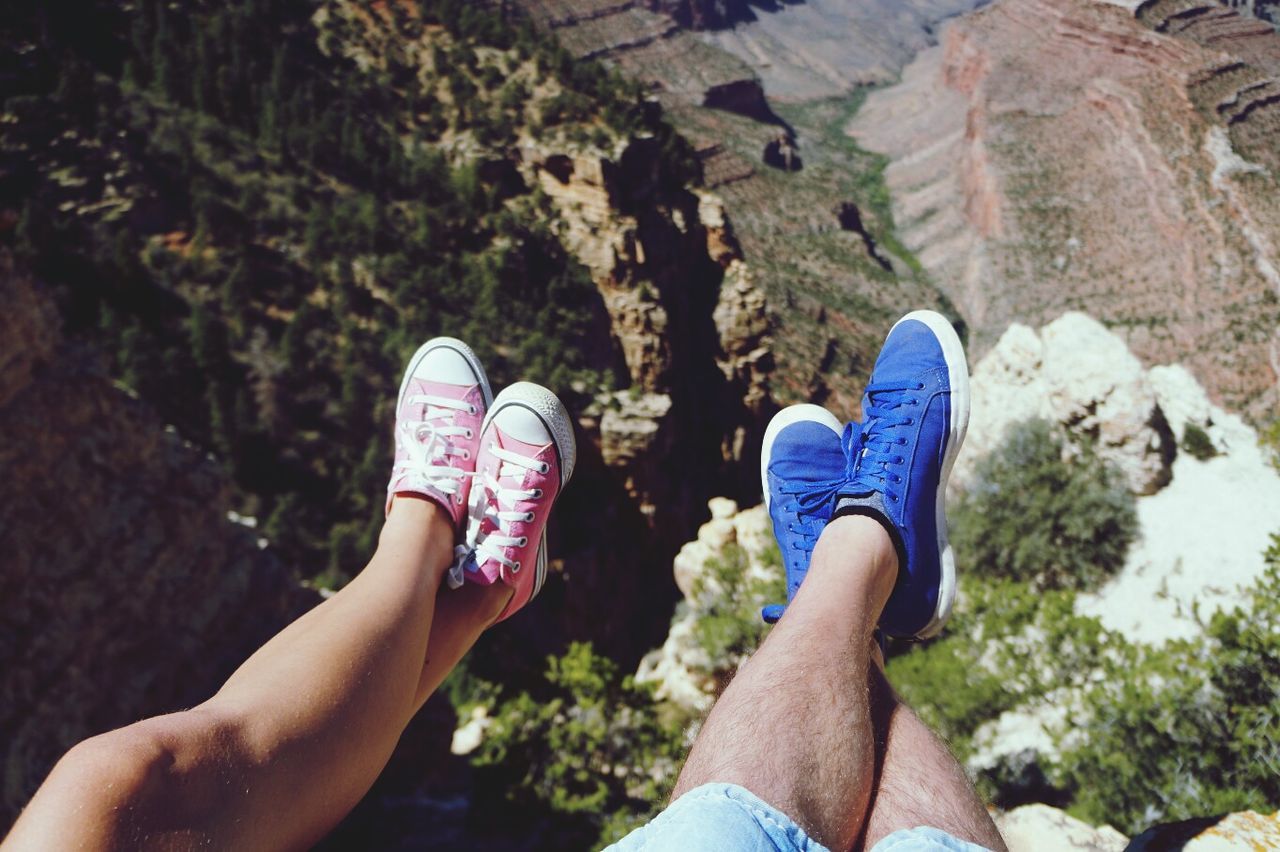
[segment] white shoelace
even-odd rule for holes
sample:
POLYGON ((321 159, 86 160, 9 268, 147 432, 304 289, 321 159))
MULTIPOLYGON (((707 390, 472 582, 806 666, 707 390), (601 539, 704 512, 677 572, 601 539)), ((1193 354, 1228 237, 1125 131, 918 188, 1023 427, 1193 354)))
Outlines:
POLYGON ((515 522, 531 522, 535 519, 532 511, 515 511, 511 508, 519 502, 532 502, 543 498, 543 488, 527 489, 504 486, 500 480, 506 479, 520 482, 529 469, 545 474, 549 472, 549 464, 498 447, 491 443, 488 450, 503 462, 496 477, 487 471, 483 474, 483 497, 473 505, 472 528, 475 532, 475 559, 477 567, 487 559, 498 562, 504 571, 510 571, 513 576, 522 569, 521 563, 506 556, 503 551, 510 547, 524 547, 529 543, 526 536, 512 536, 510 525, 515 522), (494 521, 497 528, 485 534, 482 529, 485 517, 494 521))
POLYGON ((394 466, 393 475, 410 474, 420 477, 429 486, 450 498, 460 493, 462 479, 470 473, 449 463, 449 457, 470 458, 470 450, 455 447, 450 439, 454 437, 472 438, 473 432, 469 427, 456 425, 456 414, 461 411, 476 414, 475 406, 462 400, 430 395, 421 394, 408 397, 407 402, 411 405, 426 405, 427 409, 420 421, 402 421, 397 439, 403 442, 407 457, 394 466))

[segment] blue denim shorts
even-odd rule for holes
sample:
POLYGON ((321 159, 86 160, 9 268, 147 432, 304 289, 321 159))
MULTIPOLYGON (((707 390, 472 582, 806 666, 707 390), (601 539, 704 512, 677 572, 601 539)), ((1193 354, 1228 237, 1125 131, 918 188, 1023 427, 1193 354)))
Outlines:
MULTIPOLYGON (((824 846, 811 838, 790 818, 740 786, 720 783, 702 785, 685 794, 649 823, 637 829, 609 848, 610 852, 752 852, 829 852, 824 846)), ((872 852, 990 852, 983 847, 962 840, 935 828, 922 827, 896 831, 873 846, 872 852)))

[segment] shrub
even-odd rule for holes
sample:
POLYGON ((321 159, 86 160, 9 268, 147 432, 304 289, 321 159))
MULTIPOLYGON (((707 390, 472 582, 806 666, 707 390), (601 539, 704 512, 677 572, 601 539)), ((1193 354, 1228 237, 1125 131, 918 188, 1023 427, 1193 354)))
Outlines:
POLYGON ((1047 422, 1034 420, 1011 426, 1002 446, 979 463, 972 482, 952 513, 953 541, 958 556, 969 569, 981 575, 1026 580, 1038 588, 1089 589, 1119 569, 1139 529, 1134 500, 1111 467, 1086 448, 1074 460, 1063 460, 1063 442, 1047 422))
POLYGON ((548 657, 547 694, 535 697, 526 691, 497 705, 492 714, 492 723, 474 760, 480 769, 479 795, 506 799, 505 820, 521 820, 558 833, 553 848, 575 848, 608 842, 658 809, 668 796, 683 746, 683 726, 652 699, 652 687, 636 683, 631 676, 621 677, 616 663, 594 652, 590 643, 573 643, 562 657, 548 657))
POLYGON ((1193 423, 1187 422, 1184 428, 1181 444, 1181 448, 1195 458, 1201 461, 1206 461, 1220 454, 1205 430, 1193 423))
POLYGON ((1095 619, 1075 615, 1075 592, 1068 590, 1035 591, 1029 584, 1013 580, 968 578, 947 634, 940 639, 899 652, 888 661, 887 673, 895 689, 928 725, 944 737, 963 760, 970 752, 970 740, 979 727, 1007 710, 1065 686, 1082 684, 1100 651, 1112 640, 1095 619))
POLYGON ((777 563, 778 570, 768 581, 749 574, 749 559, 744 549, 735 542, 725 547, 720 557, 709 559, 704 568, 704 574, 695 582, 692 596, 698 608, 694 634, 712 661, 730 669, 743 657, 754 652, 766 634, 758 611, 763 603, 785 600, 786 593, 780 557, 774 544, 764 558, 767 564, 777 563))
POLYGON ((1088 693, 1072 740, 1080 744, 1062 755, 1063 772, 1076 789, 1075 809, 1085 820, 1110 822, 1125 831, 1137 832, 1156 820, 1175 820, 1247 809, 1271 812, 1280 804, 1280 661, 1280 538, 1278 534, 1266 555, 1269 569, 1251 593, 1248 606, 1214 616, 1205 638, 1171 644, 1159 649, 1132 646, 1105 667, 1107 677, 1088 693))
POLYGON ((1267 427, 1262 430, 1260 436, 1260 441, 1273 466, 1280 472, 1280 418, 1277 418, 1267 427))

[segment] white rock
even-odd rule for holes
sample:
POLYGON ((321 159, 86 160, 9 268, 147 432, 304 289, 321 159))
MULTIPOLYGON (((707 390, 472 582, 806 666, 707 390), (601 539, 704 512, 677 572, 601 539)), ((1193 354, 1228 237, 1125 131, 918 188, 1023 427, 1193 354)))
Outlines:
POLYGON ((668 700, 696 714, 706 713, 714 702, 715 680, 707 675, 715 666, 695 637, 696 617, 689 611, 674 620, 662 647, 649 652, 640 662, 635 678, 638 683, 656 683, 655 696, 658 700, 668 700))
POLYGON ((1044 327, 1039 335, 1026 326, 1013 324, 973 371, 971 417, 968 435, 955 469, 956 483, 963 485, 970 477, 977 461, 1000 445, 1009 426, 1036 417, 1057 423, 1080 438, 1094 440, 1097 453, 1120 469, 1134 493, 1152 493, 1168 481, 1166 436, 1162 436, 1152 424, 1156 421, 1156 397, 1141 365, 1122 340, 1085 314, 1070 312, 1044 327))
POLYGON ((1079 596, 1076 607, 1078 613, 1098 617, 1104 626, 1121 633, 1129 640, 1153 644, 1197 635, 1213 613, 1241 605, 1245 598, 1242 588, 1254 585, 1265 569, 1264 552, 1268 546, 1270 534, 1280 530, 1280 475, 1272 468, 1255 441, 1245 442, 1236 430, 1248 428, 1237 421, 1224 431, 1232 443, 1228 453, 1203 462, 1181 452, 1173 465, 1173 482, 1160 492, 1136 501, 1142 537, 1132 548, 1122 570, 1095 593, 1079 596))
POLYGON ((1029 804, 995 816, 996 824, 1010 851, 1017 852, 1118 852, 1126 847, 1128 839, 1110 826, 1095 828, 1055 808, 1042 804, 1029 804))
POLYGON ((1163 454, 1162 438, 1152 426, 1157 401, 1141 364, 1122 340, 1095 320, 1082 313, 1069 312, 1042 329, 1042 372, 1052 418, 1078 435, 1094 438, 1097 453, 1118 467, 1135 493, 1152 493, 1168 481, 1168 466, 1163 454))
POLYGON ((1211 403, 1206 392, 1184 366, 1175 364, 1155 367, 1149 371, 1148 376, 1158 402, 1175 436, 1180 440, 1187 424, 1192 424, 1204 430, 1220 452, 1230 452, 1233 447, 1247 447, 1256 443, 1256 435, 1238 416, 1228 413, 1211 403))
POLYGON ((723 678, 739 664, 739 659, 711 659, 699 642, 696 633, 698 620, 726 592, 706 570, 708 561, 723 557, 726 547, 737 544, 747 559, 743 579, 771 580, 777 578, 781 569, 764 563, 764 557, 773 542, 769 519, 762 505, 739 511, 736 502, 723 498, 714 498, 708 503, 713 518, 701 527, 696 540, 685 544, 674 560, 673 571, 685 600, 678 610, 663 645, 642 658, 636 674, 637 681, 655 683, 657 699, 671 701, 697 715, 709 710, 723 678))
POLYGON ((1187 842, 1182 852, 1227 852, 1231 850, 1271 850, 1280 849, 1280 812, 1266 816, 1250 810, 1231 814, 1187 842))
POLYGON ((464 723, 455 729, 451 744, 451 753, 455 755, 466 755, 477 749, 483 740, 484 733, 492 723, 492 719, 488 716, 486 707, 481 704, 472 709, 471 717, 464 723))
POLYGON ((713 520, 723 520, 732 519, 738 512, 738 505, 734 500, 723 497, 713 497, 708 502, 708 507, 713 520))
POLYGON ((1045 701, 1021 706, 1015 709, 1003 712, 1000 716, 981 725, 973 735, 974 752, 966 762, 970 769, 977 771, 993 769, 1009 756, 1032 752, 1044 760, 1055 761, 1058 755, 1058 749, 1053 732, 1063 726, 1070 702, 1045 701))

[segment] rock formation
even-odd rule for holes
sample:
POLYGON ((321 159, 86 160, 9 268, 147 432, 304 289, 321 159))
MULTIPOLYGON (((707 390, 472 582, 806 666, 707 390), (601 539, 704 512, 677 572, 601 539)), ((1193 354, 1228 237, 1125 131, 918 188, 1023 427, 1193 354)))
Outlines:
POLYGON ((1056 808, 1042 804, 1029 804, 995 815, 997 827, 1011 852, 1120 852, 1128 846, 1128 839, 1110 826, 1094 827, 1056 808))
POLYGON ((894 81, 901 68, 919 51, 934 43, 934 31, 940 22, 983 5, 985 0, 806 0, 802 3, 782 4, 730 29, 702 33, 702 39, 742 59, 763 81, 768 94, 782 100, 805 100, 836 96, 860 86, 881 85, 894 81))
POLYGON ((1135 494, 1152 494, 1168 483, 1176 445, 1144 369, 1120 339, 1096 321, 1081 313, 1068 313, 1043 328, 1039 335, 1026 326, 1012 325, 975 370, 972 385, 972 409, 970 430, 956 468, 957 482, 966 480, 974 461, 998 446, 1008 425, 1037 417, 1061 424, 1078 440, 1090 440, 1100 456, 1117 466, 1135 494))
MULTIPOLYGON (((664 644, 644 657, 636 674, 637 681, 657 683, 656 698, 670 701, 692 715, 699 716, 709 710, 715 698, 741 662, 742 658, 713 659, 699 641, 697 635, 697 621, 727 598, 741 593, 739 589, 726 590, 709 569, 714 561, 731 558, 730 551, 738 547, 744 560, 741 573, 733 578, 741 586, 758 588, 781 582, 781 568, 768 562, 768 552, 774 547, 771 525, 762 505, 739 511, 737 504, 725 498, 715 498, 709 502, 712 519, 700 528, 696 539, 684 545, 674 561, 673 570, 676 583, 683 596, 664 644)), ((750 598, 747 606, 754 609, 772 601, 750 598)))
POLYGON ((6 769, 0 789, 0 827, 13 818, 58 757, 78 740, 148 716, 189 706, 207 698, 250 652, 319 597, 301 588, 246 524, 227 519, 228 487, 217 466, 167 428, 147 406, 113 385, 97 368, 92 354, 60 341, 59 318, 47 294, 0 256, 0 299, 6 306, 0 329, 0 472, 7 487, 0 491, 0 547, 4 554, 0 591, 7 604, 0 613, 5 661, 0 670, 0 727, 5 733, 1 755, 6 769))
POLYGON ((940 46, 923 52, 904 72, 902 84, 873 94, 850 128, 860 143, 893 158, 886 174, 903 237, 968 321, 978 355, 991 346, 1011 321, 1041 324, 1069 309, 1085 309, 1115 329, 1144 363, 1183 362, 1219 402, 1259 418, 1275 411, 1280 399, 1274 365, 1280 314, 1280 209, 1277 205, 1280 38, 1270 27, 1211 3, 1171 0, 1135 4, 1082 0, 1001 0, 948 24, 940 46))
POLYGON ((599 57, 649 90, 697 153, 706 186, 719 194, 735 223, 740 252, 773 311, 774 375, 770 390, 778 401, 821 400, 847 416, 855 413, 865 374, 888 325, 906 310, 919 306, 947 309, 934 286, 917 276, 910 261, 892 254, 897 243, 881 239, 889 226, 882 212, 864 210, 864 231, 874 238, 842 230, 828 213, 834 197, 864 204, 865 173, 876 166, 841 139, 839 116, 847 114, 852 97, 825 103, 801 125, 779 115, 768 99, 787 94, 768 69, 782 69, 786 79, 798 73, 805 98, 850 91, 860 78, 847 67, 879 67, 874 79, 888 79, 920 47, 931 42, 931 23, 971 7, 979 0, 948 0, 889 4, 876 0, 753 6, 754 20, 740 21, 730 30, 690 28, 715 25, 712 15, 695 16, 694 8, 729 9, 724 3, 651 2, 646 4, 595 0, 518 0, 536 23, 551 30, 574 55, 599 57), (823 54, 793 49, 797 38, 823 54), (770 40, 780 27, 790 34, 776 42, 770 40))
POLYGON ((1135 495, 1141 532, 1121 572, 1095 593, 1080 596, 1076 608, 1133 641, 1159 642, 1195 634, 1203 628, 1195 620, 1239 603, 1239 588, 1254 583, 1264 568, 1262 554, 1280 516, 1280 478, 1259 449, 1256 433, 1238 417, 1215 405, 1189 371, 1179 364, 1143 369, 1119 336, 1084 314, 1067 313, 1037 332, 1014 324, 972 371, 972 415, 965 445, 956 464, 953 482, 963 489, 980 457, 998 448, 1008 425, 1034 417, 1058 424, 1069 438, 1068 448, 1088 441, 1100 456, 1116 466, 1135 495), (1204 432, 1215 456, 1200 460, 1180 447, 1190 426, 1204 432), (1132 606, 1133 600, 1146 601, 1140 610, 1132 606))
POLYGON ((672 518, 689 504, 676 493, 685 485, 664 474, 672 460, 691 455, 700 433, 712 441, 711 458, 690 460, 696 466, 749 463, 771 405, 769 393, 769 321, 765 297, 753 284, 719 199, 707 192, 682 192, 648 198, 658 183, 656 149, 642 140, 610 152, 584 151, 572 156, 550 153, 528 138, 522 146, 522 170, 546 192, 564 225, 564 245, 587 266, 601 294, 614 340, 625 365, 627 387, 602 401, 597 429, 604 463, 619 472, 646 517, 663 510, 672 518), (710 400, 716 400, 714 417, 704 408, 710 400))
POLYGON ((1224 852, 1228 850, 1249 849, 1260 850, 1280 847, 1280 813, 1265 815, 1250 810, 1225 815, 1154 826, 1135 837, 1130 848, 1136 852, 1153 852, 1160 849, 1179 849, 1183 852, 1224 852))

